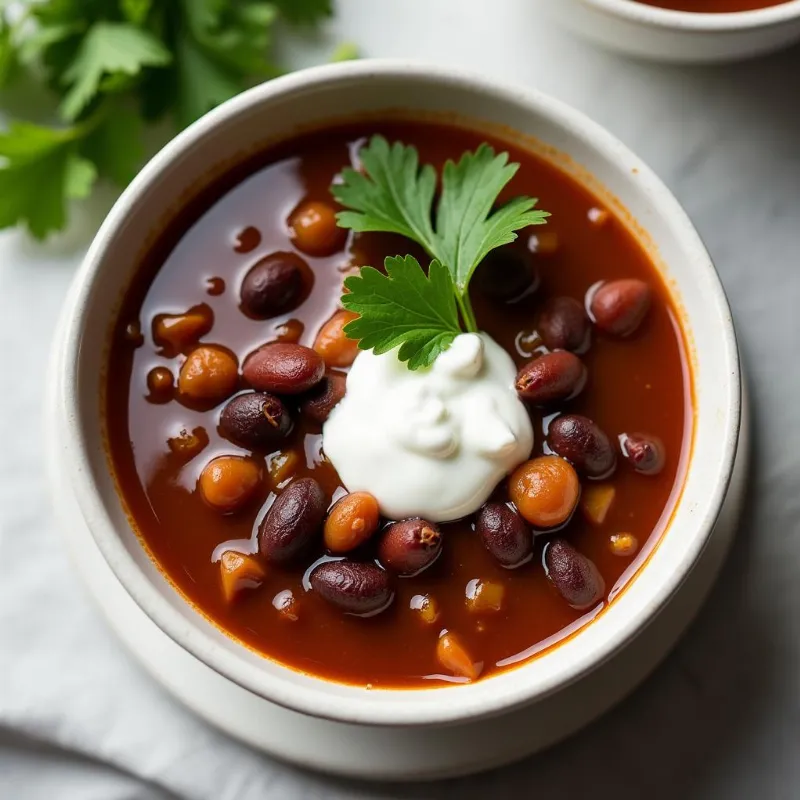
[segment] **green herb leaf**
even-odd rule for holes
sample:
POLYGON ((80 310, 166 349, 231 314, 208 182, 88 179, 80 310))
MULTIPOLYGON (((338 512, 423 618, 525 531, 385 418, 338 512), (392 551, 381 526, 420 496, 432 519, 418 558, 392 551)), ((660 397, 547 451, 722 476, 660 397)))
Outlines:
POLYGON ((371 267, 363 267, 359 275, 346 278, 345 285, 348 292, 341 297, 344 307, 359 314, 359 318, 349 323, 344 329, 349 338, 358 339, 360 349, 371 349, 379 355, 399 346, 398 356, 412 370, 429 366, 452 342, 461 331, 459 324, 454 287, 449 271, 437 260, 431 262, 427 276, 416 259, 410 255, 403 257, 390 257, 385 260, 386 275, 371 267))
POLYGON ((241 88, 234 74, 222 67, 206 54, 196 42, 188 37, 184 37, 177 44, 178 71, 177 75, 178 87, 177 117, 181 127, 186 126, 216 106, 236 95, 241 88))
POLYGON ((32 87, 50 90, 45 96, 59 102, 58 113, 68 127, 51 129, 21 124, 0 135, 6 153, 0 157, 0 227, 24 223, 39 237, 64 225, 68 198, 86 195, 98 175, 123 184, 132 177, 142 158, 142 126, 138 111, 149 122, 169 115, 184 126, 256 81, 281 74, 271 55, 280 20, 311 25, 331 15, 333 0, 168 0, 36 0, 25 4, 21 21, 5 10, 10 0, 0 0, 0 84, 26 70, 32 87))
POLYGON ((273 4, 279 8, 282 15, 290 22, 297 24, 308 24, 316 22, 321 18, 331 16, 333 12, 332 0, 273 0, 273 4))
POLYGON ((132 109, 118 102, 111 105, 96 128, 86 138, 80 147, 80 152, 94 163, 100 175, 123 187, 134 177, 144 158, 144 149, 142 143, 142 122, 140 116, 132 109))
POLYGON ((82 41, 76 57, 62 77, 62 83, 70 87, 61 104, 61 112, 66 120, 75 120, 97 94, 103 76, 118 73, 136 76, 145 66, 163 66, 171 61, 172 55, 157 38, 142 30, 127 24, 99 22, 92 26, 82 41))
POLYGON ((0 135, 0 156, 5 162, 0 172, 0 228, 24 223, 35 237, 44 238, 49 232, 62 228, 66 215, 66 200, 71 197, 86 196, 95 178, 95 168, 77 153, 74 129, 55 130, 24 123, 14 123, 8 131, 0 135))
POLYGON ((144 24, 153 6, 153 0, 121 0, 120 5, 124 18, 129 22, 135 25, 140 26, 144 24))
POLYGON ((471 331, 477 329, 468 296, 468 284, 477 266, 490 251, 516 239, 516 231, 528 226, 544 223, 549 215, 534 208, 537 200, 526 197, 517 197, 494 211, 499 196, 516 172, 518 165, 508 163, 508 153, 496 154, 489 145, 483 144, 473 153, 465 153, 457 164, 448 160, 443 169, 441 197, 438 204, 435 229, 431 221, 437 180, 435 169, 431 165, 420 166, 416 148, 397 142, 391 145, 381 136, 373 136, 359 154, 363 171, 348 168, 342 171, 342 180, 331 187, 332 195, 347 209, 337 215, 339 225, 360 232, 389 232, 404 235, 421 245, 431 257, 443 263, 450 271, 464 322, 471 331))
POLYGON ((536 200, 529 197, 517 197, 492 213, 498 197, 516 172, 519 164, 508 164, 508 153, 496 154, 488 144, 483 144, 473 153, 464 153, 458 163, 448 161, 444 166, 441 195, 436 215, 436 229, 431 223, 433 200, 436 187, 436 172, 431 165, 420 166, 416 148, 396 142, 392 146, 381 136, 373 136, 359 154, 364 172, 348 168, 342 171, 342 182, 331 186, 332 195, 349 211, 341 211, 337 216, 340 226, 354 230, 398 233, 422 245, 431 257, 437 259, 447 266, 460 296, 466 297, 469 281, 478 264, 495 248, 513 242, 521 228, 544 223, 549 213, 535 210, 536 200))
POLYGON ((2 15, 0 15, 0 88, 6 85, 16 62, 16 58, 15 49, 12 40, 12 31, 11 27, 6 21, 2 15))
POLYGON ((360 232, 389 232, 403 235, 421 244, 433 258, 440 258, 439 245, 431 223, 431 208, 436 187, 436 172, 430 164, 420 168, 417 149, 397 142, 390 146, 384 137, 377 135, 359 153, 364 172, 348 168, 342 171, 342 182, 332 185, 331 191, 336 200, 351 211, 341 211, 337 216, 339 225, 360 232))
POLYGON ((80 199, 87 197, 90 193, 97 176, 97 169, 93 163, 74 152, 70 151, 66 161, 64 177, 64 193, 67 198, 80 199))
POLYGON ((474 270, 489 252, 516 239, 516 231, 525 227, 544 223, 549 213, 534 209, 537 200, 527 197, 517 197, 493 213, 492 209, 499 195, 517 171, 519 164, 508 164, 508 153, 496 154, 490 146, 484 143, 473 153, 464 153, 458 163, 447 161, 443 171, 441 198, 438 205, 436 228, 440 246, 438 257, 451 268, 456 286, 460 294, 465 294, 474 270))
POLYGON ((352 60, 357 60, 360 56, 360 51, 357 44, 351 42, 342 42, 336 47, 331 56, 331 62, 337 63, 352 60))

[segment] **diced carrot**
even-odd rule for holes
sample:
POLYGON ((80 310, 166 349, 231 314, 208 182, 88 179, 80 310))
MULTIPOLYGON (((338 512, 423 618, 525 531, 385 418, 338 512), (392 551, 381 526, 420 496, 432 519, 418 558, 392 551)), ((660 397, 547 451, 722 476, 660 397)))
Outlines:
POLYGON ((435 598, 427 594, 423 595, 413 595, 410 604, 410 608, 417 613, 418 617, 426 624, 430 625, 435 623, 439 617, 440 611, 435 598))
POLYGON ((616 490, 612 484, 591 484, 584 488, 581 500, 581 508, 587 520, 594 525, 602 525, 606 518, 615 498, 616 490))
POLYGON ((556 231, 539 231, 531 236, 530 247, 535 254, 545 256, 554 254, 559 250, 560 244, 559 237, 556 231))
POLYGON ((483 666, 482 662, 474 662, 454 633, 446 632, 438 639, 436 651, 437 658, 442 667, 459 677, 467 678, 470 682, 476 680, 479 676, 483 666))
POLYGON ((274 456, 269 462, 268 469, 270 477, 274 486, 278 486, 293 475, 296 471, 300 463, 300 459, 298 453, 293 450, 288 451, 283 451, 274 456))
POLYGON ((610 215, 608 211, 601 208, 594 207, 589 209, 588 216, 589 219, 592 224, 598 227, 604 226, 610 220, 610 215))
POLYGON ((495 612, 501 610, 505 594, 505 587, 500 583, 477 579, 469 582, 467 586, 466 604, 469 610, 474 613, 495 612))
POLYGON ((208 306, 200 306, 182 314, 163 314, 156 317, 153 324, 153 333, 155 341, 161 345, 166 345, 176 352, 180 352, 189 346, 196 344, 200 337, 209 332, 213 324, 213 314, 208 306))
POLYGON ((245 554, 229 550, 223 553, 220 559, 220 572, 223 595, 228 603, 232 603, 243 590, 256 588, 263 582, 265 575, 264 568, 255 556, 245 554))
POLYGON ((291 590, 285 589, 274 596, 272 603, 273 607, 276 609, 282 618, 294 622, 299 621, 299 612, 298 603, 291 590))
POLYGON ((639 544, 637 539, 632 533, 616 533, 611 536, 609 540, 609 545, 611 552, 615 555, 623 557, 629 557, 635 554, 639 548, 639 544))
POLYGON ((187 461, 193 458, 203 450, 209 443, 209 439, 208 435, 203 427, 197 426, 190 432, 184 428, 180 432, 177 436, 168 439, 167 443, 171 451, 183 460, 187 461))

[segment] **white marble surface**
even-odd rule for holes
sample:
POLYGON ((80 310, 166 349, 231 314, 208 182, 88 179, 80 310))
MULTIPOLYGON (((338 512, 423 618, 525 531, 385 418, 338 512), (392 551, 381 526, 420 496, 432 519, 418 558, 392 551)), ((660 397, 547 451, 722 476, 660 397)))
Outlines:
MULTIPOLYGON (((732 302, 753 396, 755 455, 746 520, 718 586, 691 631, 655 675, 623 705, 574 739, 516 766, 469 780, 422 786, 365 785, 301 773, 229 741, 178 707, 133 664, 106 628, 70 570, 49 513, 43 473, 40 415, 49 341, 63 295, 97 219, 96 209, 82 209, 70 233, 41 247, 15 231, 0 235, 0 638, 0 797, 117 800, 139 798, 482 798, 487 797, 740 798, 795 798, 800 792, 800 492, 800 375, 795 360, 800 334, 800 49, 748 64, 714 68, 678 68, 632 62, 596 50, 550 28, 524 0, 339 0, 340 13, 329 37, 357 41, 365 56, 405 56, 470 67, 503 79, 540 87, 589 113, 649 161, 683 202, 710 248, 732 302)), ((323 43, 304 41, 291 51, 295 63, 310 63, 323 43)))

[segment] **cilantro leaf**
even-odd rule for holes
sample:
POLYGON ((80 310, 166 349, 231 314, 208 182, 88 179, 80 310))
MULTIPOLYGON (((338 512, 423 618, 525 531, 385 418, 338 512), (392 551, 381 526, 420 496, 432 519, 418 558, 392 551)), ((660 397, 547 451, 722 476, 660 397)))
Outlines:
POLYGON ((273 4, 278 7, 282 15, 290 22, 296 24, 308 24, 313 23, 324 17, 330 17, 333 13, 332 0, 272 0, 273 4))
POLYGON ((360 55, 360 48, 353 42, 343 42, 337 45, 331 56, 331 61, 336 63, 359 59, 360 55))
POLYGON ((4 86, 8 81, 16 62, 16 56, 14 46, 12 40, 12 30, 10 26, 2 15, 0 15, 0 88, 4 86))
POLYGON ((153 0, 120 0, 120 8, 126 20, 135 25, 140 26, 144 24, 153 6, 153 0))
POLYGON ((0 228, 24 222, 35 237, 44 238, 49 232, 62 228, 66 219, 66 199, 87 196, 96 176, 96 167, 77 153, 75 129, 51 129, 24 123, 14 123, 8 131, 0 135, 0 157, 6 162, 0 172, 0 228))
POLYGON ((357 232, 389 232, 403 235, 421 244, 432 257, 439 258, 438 243, 431 222, 431 208, 436 187, 436 172, 431 165, 420 167, 416 148, 397 142, 390 146, 384 137, 376 134, 359 153, 364 172, 348 168, 342 171, 342 182, 332 185, 331 191, 335 199, 345 207, 354 210, 338 212, 337 217, 339 225, 357 232))
POLYGON ((70 87, 61 104, 62 115, 68 120, 75 120, 97 94, 104 76, 119 73, 136 76, 145 66, 164 66, 172 60, 171 54, 158 39, 149 33, 129 24, 104 22, 96 22, 82 40, 75 58, 62 76, 61 83, 70 87))
POLYGON ((182 37, 177 44, 177 62, 178 97, 176 111, 179 123, 183 128, 216 106, 238 94, 241 88, 235 76, 212 59, 190 37, 182 37))
POLYGON ((416 148, 396 142, 390 146, 383 136, 375 135, 359 153, 363 171, 348 168, 342 171, 341 182, 330 186, 333 197, 347 209, 337 214, 338 225, 359 232, 387 232, 401 234, 420 244, 430 256, 445 265, 451 274, 461 314, 469 330, 477 330, 468 295, 468 284, 477 266, 492 249, 516 240, 516 231, 530 225, 543 224, 549 215, 534 208, 537 200, 519 196, 493 212, 498 198, 517 170, 518 165, 508 163, 508 153, 496 154, 488 144, 483 144, 473 153, 465 153, 457 164, 450 160, 444 165, 435 228, 431 221, 437 180, 436 172, 431 165, 420 166, 416 148))
POLYGON ((81 153, 95 164, 100 175, 123 187, 134 177, 144 158, 144 148, 142 142, 142 122, 138 114, 132 109, 118 102, 108 108, 99 124, 86 138, 80 147, 81 153))
POLYGON ((98 176, 123 184, 133 176, 143 154, 141 117, 155 122, 169 115, 182 127, 258 80, 272 77, 282 72, 273 59, 274 40, 283 32, 278 22, 313 24, 332 14, 333 0, 61 0, 33 0, 25 4, 0 0, 0 87, 26 72, 29 85, 50 90, 45 96, 61 105, 51 110, 67 125, 50 129, 21 123, 0 135, 0 227, 25 223, 39 238, 64 225, 69 199, 87 195, 98 176))
POLYGON ((207 59, 213 62, 218 69, 223 69, 233 73, 238 93, 241 89, 241 75, 263 76, 275 74, 276 70, 265 58, 271 42, 271 29, 278 17, 278 10, 273 4, 250 0, 234 4, 217 0, 201 0, 201 2, 187 2, 184 7, 188 28, 195 45, 207 59))
POLYGON ((346 278, 345 285, 348 292, 342 296, 342 303, 346 309, 356 312, 360 316, 345 327, 345 333, 351 338, 359 340, 359 349, 373 349, 377 355, 399 347, 398 357, 412 370, 429 366, 441 352, 447 349, 457 335, 461 333, 452 279, 448 270, 437 260, 431 262, 427 276, 416 259, 411 255, 385 258, 385 275, 372 267, 363 267, 359 275, 346 278))
POLYGON ((91 161, 70 150, 65 163, 64 180, 64 195, 69 198, 80 199, 87 197, 90 193, 97 176, 97 168, 91 161))
POLYGON ((462 294, 466 293, 469 281, 477 266, 490 251, 517 239, 516 231, 525 227, 544 223, 549 213, 534 209, 537 200, 527 197, 517 197, 493 213, 492 209, 497 198, 517 171, 519 164, 508 164, 508 153, 496 154, 489 145, 484 143, 473 153, 464 153, 458 163, 448 160, 443 169, 441 198, 438 205, 436 228, 440 246, 438 257, 451 268, 457 289, 462 294))

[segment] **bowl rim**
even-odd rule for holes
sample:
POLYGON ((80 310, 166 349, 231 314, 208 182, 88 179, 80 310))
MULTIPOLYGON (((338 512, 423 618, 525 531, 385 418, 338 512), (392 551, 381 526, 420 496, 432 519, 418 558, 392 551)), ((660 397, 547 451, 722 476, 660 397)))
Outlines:
POLYGON ((632 23, 643 24, 656 28, 678 30, 690 33, 741 32, 773 27, 800 18, 800 0, 786 0, 778 5, 744 11, 709 13, 683 11, 652 6, 637 0, 579 0, 579 2, 608 14, 620 17, 632 23))
MULTIPOLYGON (((439 725, 496 715, 543 698, 591 671, 638 634, 672 597, 698 559, 717 520, 732 474, 741 418, 741 384, 737 344, 728 302, 718 275, 697 232, 676 199, 649 168, 609 132, 577 110, 537 90, 508 85, 466 70, 399 59, 345 62, 310 68, 261 84, 227 101, 181 132, 154 156, 124 191, 104 221, 74 279, 72 297, 64 340, 64 368, 59 376, 65 421, 64 449, 72 467, 72 487, 82 513, 104 559, 131 597, 165 634, 218 673, 267 700, 308 715, 346 723, 401 726, 439 725), (662 214, 668 214, 687 256, 704 272, 714 303, 713 314, 719 318, 729 384, 723 389, 728 422, 720 449, 722 466, 708 490, 704 508, 686 548, 644 608, 595 647, 579 652, 567 669, 534 683, 518 680, 492 685, 504 675, 522 676, 528 664, 465 687, 365 691, 357 698, 340 696, 325 690, 332 682, 318 676, 314 688, 296 685, 281 674, 276 676, 219 645, 207 632, 179 612, 147 577, 117 534, 94 479, 82 430, 78 367, 84 317, 91 306, 94 280, 106 261, 105 253, 127 215, 164 167, 203 139, 208 133, 255 106, 313 88, 380 78, 433 84, 445 93, 449 87, 481 95, 490 95, 583 138, 600 159, 637 172, 641 189, 662 214), (402 695, 402 702, 380 703, 381 695, 402 695)), ((296 670, 273 661, 287 673, 298 674, 296 670)))

